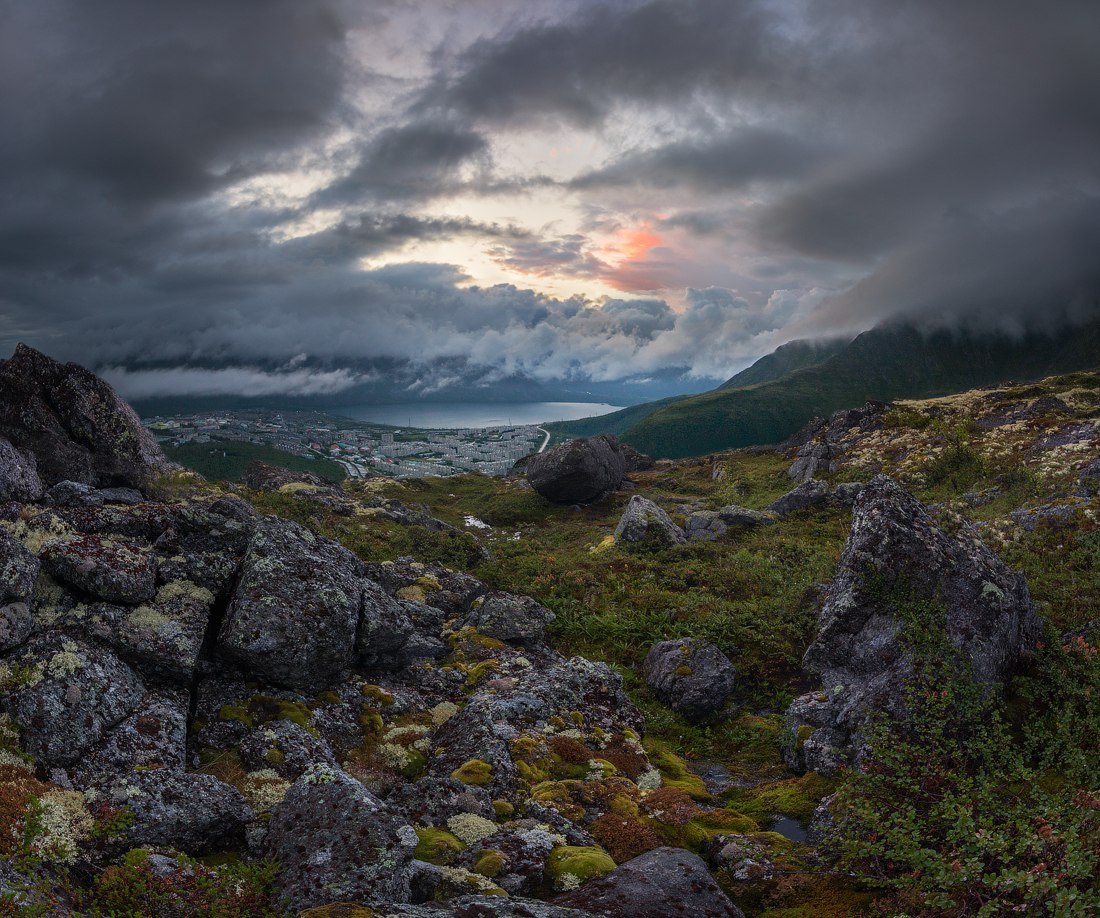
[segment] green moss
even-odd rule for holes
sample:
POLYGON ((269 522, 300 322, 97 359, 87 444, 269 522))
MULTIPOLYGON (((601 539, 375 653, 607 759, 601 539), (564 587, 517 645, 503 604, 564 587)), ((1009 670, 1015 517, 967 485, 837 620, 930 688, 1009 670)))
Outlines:
POLYGON ((468 668, 466 672, 466 685, 472 687, 478 684, 492 672, 498 671, 500 667, 499 661, 493 659, 489 659, 476 664, 468 668))
POLYGON ((414 854, 417 859, 440 866, 449 864, 467 847, 464 843, 447 830, 433 827, 417 827, 418 844, 415 849, 414 854))
POLYGON ((284 751, 274 747, 267 750, 264 754, 265 761, 272 765, 279 765, 284 763, 286 757, 284 751))
POLYGON ((492 779, 493 774, 491 764, 479 759, 471 759, 451 772, 451 777, 465 784, 479 786, 488 784, 492 779))
POLYGON ((337 704, 341 702, 339 694, 331 690, 327 690, 320 693, 316 696, 316 701, 320 704, 337 704))
POLYGON ((389 706, 395 703, 395 696, 378 686, 371 684, 367 684, 362 687, 361 691, 363 696, 371 699, 383 706, 389 706))
POLYGON ((473 870, 477 873, 489 878, 495 878, 503 869, 505 862, 504 856, 499 851, 492 849, 485 849, 478 856, 474 863, 473 870))
POLYGON ((836 789, 840 783, 836 780, 824 777, 813 772, 809 772, 799 778, 759 786, 752 791, 754 795, 760 803, 771 811, 805 821, 810 819, 821 800, 836 789))
POLYGON ((262 695, 256 695, 239 704, 228 704, 221 707, 218 714, 219 719, 239 722, 250 728, 277 720, 287 720, 301 727, 317 737, 317 732, 312 723, 312 713, 308 706, 303 703, 262 695))
POLYGON ((506 800, 502 799, 494 799, 492 805, 496 816, 501 819, 505 819, 510 817, 514 814, 515 808, 513 804, 506 800))
POLYGON ((709 799, 710 795, 702 779, 688 770, 686 762, 674 753, 665 743, 647 738, 643 745, 651 763, 661 774, 663 786, 673 787, 683 791, 697 799, 709 799))
POLYGON ((603 875, 615 869, 615 863, 603 849, 598 847, 558 846, 551 851, 545 865, 545 874, 548 880, 555 889, 568 888, 603 875))

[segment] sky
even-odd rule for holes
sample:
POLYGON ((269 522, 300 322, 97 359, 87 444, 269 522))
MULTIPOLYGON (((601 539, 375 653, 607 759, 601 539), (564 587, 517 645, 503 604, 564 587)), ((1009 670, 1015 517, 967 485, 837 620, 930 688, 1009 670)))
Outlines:
POLYGON ((0 0, 0 353, 20 341, 98 369, 130 398, 169 395, 329 395, 379 381, 411 399, 470 385, 489 390, 507 380, 613 382, 664 379, 685 391, 706 389, 789 339, 851 335, 890 318, 1017 332, 1085 319, 1100 301, 1100 8, 1096 0, 647 0, 165 0, 0 0))

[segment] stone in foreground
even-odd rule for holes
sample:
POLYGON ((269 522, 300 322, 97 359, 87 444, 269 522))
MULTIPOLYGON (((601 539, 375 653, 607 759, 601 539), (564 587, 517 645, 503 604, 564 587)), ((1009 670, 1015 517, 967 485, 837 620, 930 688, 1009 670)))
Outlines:
POLYGON ((743 912, 732 903, 713 878, 701 858, 683 849, 662 847, 633 858, 609 873, 553 900, 555 905, 579 909, 597 915, 619 918, 743 918, 743 912))
POLYGON ((653 694, 687 719, 696 723, 708 721, 721 711, 730 697, 734 686, 735 670, 727 657, 713 644, 692 637, 656 643, 648 653, 644 666, 646 682, 653 694))
POLYGON ((626 462, 616 438, 610 434, 595 437, 575 439, 552 449, 530 456, 526 468, 527 480, 540 495, 556 503, 568 504, 593 502, 616 490, 621 485, 626 469, 626 462))

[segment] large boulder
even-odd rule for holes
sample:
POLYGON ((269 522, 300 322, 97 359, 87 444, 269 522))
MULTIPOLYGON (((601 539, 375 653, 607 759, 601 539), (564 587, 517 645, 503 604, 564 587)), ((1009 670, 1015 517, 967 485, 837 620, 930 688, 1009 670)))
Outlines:
POLYGON ((617 489, 621 485, 626 469, 626 462, 616 438, 610 434, 595 437, 575 439, 545 452, 533 455, 528 459, 526 470, 527 480, 539 494, 551 501, 564 504, 592 502, 598 500, 617 489))
POLYGON ((1007 568, 967 527, 956 536, 941 530, 921 503, 887 476, 879 475, 861 492, 855 504, 852 529, 821 613, 818 635, 805 653, 804 667, 821 678, 823 691, 801 697, 788 710, 788 733, 797 745, 787 750, 792 763, 808 768, 821 761, 824 770, 835 768, 838 752, 849 744, 858 759, 861 748, 859 732, 873 712, 882 711, 896 718, 905 714, 905 685, 913 673, 913 661, 903 638, 907 618, 917 609, 943 618, 930 626, 942 629, 976 682, 995 687, 1011 676, 1021 653, 1035 643, 1041 630, 1023 575, 1007 568), (827 731, 818 743, 817 731, 827 731))
POLYGON ((712 876, 701 858, 685 849, 662 847, 633 858, 610 872, 552 900, 555 905, 578 909, 596 915, 624 918, 743 918, 743 912, 729 900, 712 876))
POLYGON ((652 501, 640 495, 633 495, 624 511, 614 532, 615 542, 644 545, 656 547, 669 547, 687 542, 682 529, 674 523, 667 513, 652 501))
POLYGON ((0 435, 0 501, 32 502, 40 499, 43 493, 43 486, 37 471, 37 464, 32 454, 18 450, 5 438, 0 435))
POLYGON ((643 665, 647 685, 655 696, 692 722, 706 722, 722 710, 734 688, 735 670, 728 658, 712 643, 692 638, 684 638, 656 643, 649 652, 643 665))
POLYGON ((142 427, 136 412, 104 381, 79 365, 60 363, 21 343, 11 358, 0 362, 0 434, 22 451, 31 453, 36 459, 38 476, 46 487, 67 479, 100 487, 122 486, 143 489, 169 464, 152 435, 142 427))
POLYGON ((345 548, 292 522, 270 517, 260 520, 250 541, 237 585, 218 639, 218 650, 250 672, 279 685, 318 691, 335 681, 354 662, 356 635, 362 599, 362 563, 345 548))
POLYGON ((416 833, 359 783, 340 770, 319 768, 307 772, 290 788, 282 802, 273 810, 265 841, 266 854, 280 863, 279 886, 293 912, 338 901, 374 902, 407 902, 410 897, 410 874, 413 851, 417 843, 416 833))

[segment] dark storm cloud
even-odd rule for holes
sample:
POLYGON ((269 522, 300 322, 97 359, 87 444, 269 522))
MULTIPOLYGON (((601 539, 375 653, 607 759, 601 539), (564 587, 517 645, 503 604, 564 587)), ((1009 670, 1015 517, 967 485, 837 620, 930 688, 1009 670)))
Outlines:
POLYGON ((364 151, 357 165, 345 177, 326 188, 317 198, 319 203, 336 202, 366 198, 382 200, 425 199, 444 191, 453 181, 455 172, 470 161, 480 160, 486 167, 488 144, 484 137, 469 129, 445 123, 422 121, 382 131, 364 151))
POLYGON ((658 188, 695 188, 706 191, 734 191, 753 181, 790 178, 802 174, 822 159, 825 153, 800 138, 772 130, 748 128, 732 134, 702 141, 674 142, 656 149, 626 154, 603 167, 578 177, 570 184, 577 189, 638 185, 648 185, 658 188))
POLYGON ((425 32, 437 13, 446 22, 428 38, 391 26, 417 4, 328 0, 198 0, 183 4, 134 0, 0 0, 0 345, 23 337, 61 356, 109 366, 130 391, 330 392, 360 381, 386 360, 410 366, 420 392, 460 377, 618 378, 674 366, 717 377, 792 336, 862 328, 899 313, 937 322, 980 322, 1009 328, 1081 317, 1100 301, 1100 5, 1092 0, 904 0, 886 5, 876 0, 619 0, 516 3, 498 17, 494 3, 421 3, 425 32), (678 313, 662 299, 555 298, 508 284, 476 284, 461 265, 376 265, 419 244, 457 241, 516 276, 606 280, 610 268, 632 291, 659 288, 661 278, 682 277, 678 313), (636 263, 600 245, 641 225, 663 241, 636 263), (526 204, 557 189, 579 216, 571 226, 526 204), (737 281, 688 276, 733 264, 737 281), (549 162, 550 145, 563 147, 573 172, 549 162), (357 45, 364 32, 397 44, 357 45))

